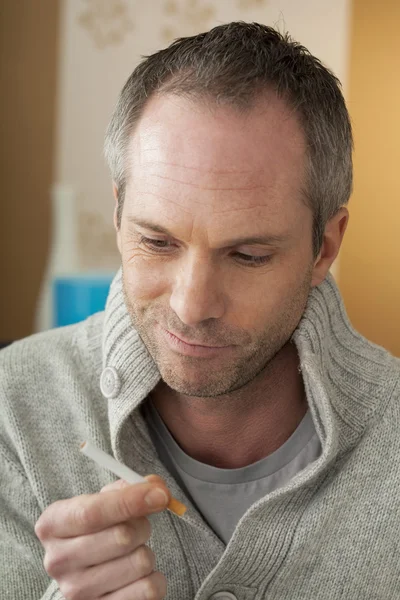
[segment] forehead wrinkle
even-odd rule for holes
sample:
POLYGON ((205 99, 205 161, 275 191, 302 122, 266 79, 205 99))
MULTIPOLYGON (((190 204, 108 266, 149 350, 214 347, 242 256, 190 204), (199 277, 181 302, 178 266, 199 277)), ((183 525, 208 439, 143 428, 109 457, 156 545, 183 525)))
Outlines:
MULTIPOLYGON (((167 198, 157 193, 151 192, 147 190, 137 190, 136 192, 137 194, 141 194, 143 196, 147 195, 152 196, 159 200, 161 199, 166 201, 167 202, 175 205, 179 207, 182 211, 188 213, 186 214, 190 214, 190 210, 187 209, 182 206, 178 201, 167 198)), ((193 201, 198 204, 203 204, 202 202, 198 201, 193 201)))
POLYGON ((203 166, 205 167, 184 165, 168 161, 155 160, 140 161, 140 166, 145 168, 152 177, 183 184, 202 189, 211 190, 232 190, 237 189, 250 190, 262 188, 262 185, 257 185, 249 184, 238 187, 206 187, 196 183, 166 175, 157 172, 157 166, 171 167, 181 171, 190 171, 198 173, 202 175, 215 175, 230 179, 235 178, 246 178, 248 182, 251 179, 256 180, 263 175, 264 170, 260 168, 246 169, 239 169, 233 168, 229 169, 217 168, 210 166, 203 166))
POLYGON ((246 211, 253 210, 257 208, 266 209, 267 207, 263 204, 255 204, 249 207, 243 207, 224 209, 219 210, 215 209, 214 208, 213 213, 217 214, 232 213, 242 211, 246 211))
POLYGON ((175 182, 173 183, 178 183, 199 189, 207 190, 212 191, 252 191, 262 189, 266 190, 266 187, 261 185, 257 186, 257 185, 252 186, 238 187, 210 187, 188 182, 187 182, 170 177, 163 176, 158 174, 152 174, 152 176, 165 180, 175 182))
MULTIPOLYGON (((218 169, 210 167, 198 167, 194 166, 184 165, 177 163, 166 161, 158 160, 154 159, 153 161, 140 161, 143 166, 156 164, 157 165, 170 166, 186 170, 191 170, 203 173, 209 172, 215 174, 227 175, 238 174, 253 174, 254 171, 247 169, 240 170, 234 169, 218 169)), ((140 151, 142 154, 148 151, 153 151, 153 149, 145 149, 140 151)), ((261 172, 261 168, 257 171, 261 172)))
MULTIPOLYGON (((184 208, 183 204, 180 204, 177 200, 173 200, 155 192, 151 192, 147 190, 138 190, 134 193, 140 194, 143 196, 147 195, 152 196, 159 200, 163 200, 168 203, 175 205, 188 214, 191 212, 188 208, 184 208)), ((198 200, 191 198, 191 203, 203 206, 205 205, 204 200, 198 200)))

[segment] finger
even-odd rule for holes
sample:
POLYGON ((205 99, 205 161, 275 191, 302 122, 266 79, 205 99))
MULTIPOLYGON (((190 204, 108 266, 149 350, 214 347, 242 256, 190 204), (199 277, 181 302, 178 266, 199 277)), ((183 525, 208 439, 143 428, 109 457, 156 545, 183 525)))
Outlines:
POLYGON ((57 539, 46 546, 46 553, 44 561, 45 570, 52 577, 57 579, 66 574, 113 560, 131 553, 139 547, 147 543, 150 537, 151 529, 149 519, 141 517, 130 521, 116 525, 98 533, 64 539, 57 539))
POLYGON ((167 485, 164 479, 159 476, 155 474, 149 474, 151 475, 146 475, 145 478, 148 481, 152 483, 167 487, 167 485))
POLYGON ((132 553, 121 558, 116 559, 73 574, 73 577, 69 576, 60 578, 60 591, 66 595, 61 585, 64 581, 69 595, 66 597, 81 598, 98 598, 110 592, 113 592, 151 574, 155 567, 155 559, 154 554, 149 547, 143 545, 138 548, 132 553))
POLYGON ((132 600, 133 598, 136 600, 144 600, 150 598, 154 600, 162 600, 166 597, 167 591, 167 582, 165 576, 158 571, 155 571, 146 577, 112 593, 104 596, 104 600, 132 600))
POLYGON ((102 487, 100 491, 100 493, 121 489, 130 485, 129 483, 124 480, 120 479, 118 480, 113 482, 102 487))
POLYGON ((171 497, 168 489, 164 486, 147 483, 138 483, 114 491, 89 495, 83 495, 69 499, 57 501, 49 506, 43 513, 37 522, 34 531, 41 541, 52 538, 64 538, 95 533, 132 518, 145 516, 165 509, 171 497))
MULTIPOLYGON (((101 488, 100 493, 111 491, 132 485, 122 479, 119 479, 101 488)), ((163 486, 167 486, 166 485, 165 481, 160 477, 154 474, 145 476, 145 479, 152 483, 159 483, 163 486)))

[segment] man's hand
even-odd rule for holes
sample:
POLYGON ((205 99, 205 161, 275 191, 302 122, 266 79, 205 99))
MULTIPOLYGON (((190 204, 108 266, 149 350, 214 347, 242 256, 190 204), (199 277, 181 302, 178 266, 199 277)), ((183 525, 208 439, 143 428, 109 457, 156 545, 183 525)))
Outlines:
POLYGON ((120 480, 103 488, 99 494, 83 495, 53 503, 44 511, 35 526, 35 532, 45 549, 44 567, 47 573, 57 581, 61 592, 67 600, 95 600, 105 597, 110 600, 160 600, 166 596, 166 578, 159 572, 155 571, 155 558, 153 552, 145 545, 150 537, 150 523, 146 516, 165 509, 170 499, 170 494, 163 480, 156 476, 148 476, 149 483, 128 484, 120 480))

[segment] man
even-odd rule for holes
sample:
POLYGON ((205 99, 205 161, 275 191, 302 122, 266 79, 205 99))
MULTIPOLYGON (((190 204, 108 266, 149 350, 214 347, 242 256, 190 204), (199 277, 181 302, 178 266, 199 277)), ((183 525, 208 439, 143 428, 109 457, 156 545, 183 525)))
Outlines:
POLYGON ((399 535, 399 437, 400 362, 383 349, 368 342, 352 329, 329 269, 337 256, 348 221, 347 204, 351 190, 351 126, 337 79, 301 46, 265 25, 232 23, 177 42, 142 61, 125 84, 107 133, 106 154, 111 168, 116 202, 115 223, 123 270, 114 279, 105 311, 78 325, 42 334, 13 345, 1 355, 1 598, 140 600, 146 598, 175 600, 392 599, 400 597, 399 535), (128 486, 79 453, 79 443, 87 439, 142 475, 157 474, 145 483, 128 486), (170 494, 187 504, 188 511, 181 519, 164 510, 170 494), (161 502, 146 506, 144 494, 160 487, 161 502))

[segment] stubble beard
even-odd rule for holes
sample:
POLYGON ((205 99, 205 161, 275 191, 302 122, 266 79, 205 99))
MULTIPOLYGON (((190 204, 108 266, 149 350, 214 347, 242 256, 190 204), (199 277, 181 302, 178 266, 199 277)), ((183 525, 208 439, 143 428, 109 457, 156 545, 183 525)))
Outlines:
MULTIPOLYGON (((278 353, 288 344, 304 312, 311 287, 311 274, 307 271, 307 276, 284 308, 276 321, 248 344, 241 344, 238 339, 234 360, 229 363, 218 366, 218 360, 177 355, 161 345, 156 335, 156 322, 165 323, 163 313, 159 310, 155 313, 149 305, 143 307, 135 304, 129 297, 123 277, 123 289, 126 306, 131 318, 132 323, 158 368, 162 379, 171 389, 183 395, 202 398, 211 398, 229 394, 247 385, 269 366, 278 353)), ((212 323, 209 332, 216 331, 212 323)), ((204 335, 205 328, 200 332, 204 335)), ((174 322, 178 321, 175 315, 174 322)), ((230 341, 234 343, 230 335, 230 341)))

